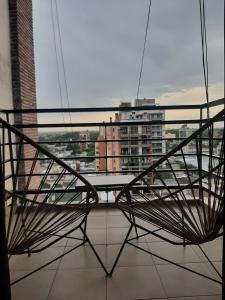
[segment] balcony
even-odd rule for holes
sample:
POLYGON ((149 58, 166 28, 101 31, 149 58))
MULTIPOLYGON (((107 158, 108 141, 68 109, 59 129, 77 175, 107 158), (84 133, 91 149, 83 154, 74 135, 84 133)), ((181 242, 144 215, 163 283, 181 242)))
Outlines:
MULTIPOLYGON (((141 299, 200 300, 221 300, 221 286, 208 280, 166 263, 150 255, 142 252, 128 245, 122 255, 112 278, 107 278, 87 245, 77 251, 72 252, 63 258, 17 284, 12 287, 13 299, 18 300, 48 300, 76 299, 93 300, 141 299)), ((98 252, 106 265, 110 269, 128 229, 128 223, 119 211, 115 209, 101 209, 92 211, 88 219, 88 233, 98 252)), ((137 243, 142 246, 157 252, 167 258, 218 278, 218 276, 209 264, 204 259, 196 246, 174 246, 154 237, 140 238, 137 243)), ((76 241, 66 238, 43 252, 29 256, 17 256, 11 258, 11 279, 14 280, 73 247, 76 241)), ((222 258, 222 238, 203 245, 204 250, 220 270, 222 258)))
MULTIPOLYGON (((100 203, 91 212, 88 218, 87 232, 108 270, 110 269, 128 229, 129 223, 115 205, 115 198, 127 182, 116 182, 117 176, 126 176, 127 180, 133 178, 139 174, 155 161, 161 158, 168 150, 164 151, 162 145, 173 141, 172 148, 183 140, 178 136, 174 138, 163 136, 157 137, 149 135, 142 140, 142 132, 135 139, 139 146, 149 144, 151 149, 146 153, 140 152, 133 154, 124 153, 120 151, 125 142, 131 150, 132 138, 108 135, 109 129, 122 126, 120 122, 107 122, 104 116, 94 122, 87 122, 59 123, 59 114, 72 114, 72 120, 76 120, 80 114, 85 113, 88 119, 92 114, 111 113, 127 110, 134 110, 134 107, 118 108, 65 109, 46 109, 15 111, 5 110, 0 113, 4 119, 11 118, 17 114, 37 113, 39 117, 39 124, 14 124, 18 129, 23 130, 35 128, 39 130, 39 139, 37 143, 58 155, 60 159, 75 169, 87 179, 93 182, 100 198, 100 203), (96 134, 80 141, 78 132, 98 132, 100 127, 104 129, 100 140, 96 134), (82 151, 78 148, 81 143, 88 146, 86 151, 82 151), (43 122, 46 113, 54 122, 43 122), (156 148, 159 153, 154 153, 154 143, 158 143, 156 148), (49 141, 49 130, 54 138, 49 141), (58 136, 61 129, 63 139, 58 136), (117 145, 119 149, 110 148, 117 145), (94 181, 101 178, 100 182, 94 181)), ((50 300, 73 299, 97 300, 106 299, 146 299, 214 300, 221 299, 221 286, 197 275, 178 268, 155 257, 131 247, 127 246, 121 257, 118 265, 112 278, 106 278, 89 246, 81 246, 78 251, 72 252, 18 283, 12 286, 13 299, 17 300, 36 299, 50 300)), ((218 275, 199 250, 196 245, 177 246, 169 244, 154 236, 147 235, 138 239, 136 243, 146 249, 157 253, 162 256, 219 280, 218 275)), ((196 129, 207 120, 199 116, 204 116, 207 105, 160 106, 165 111, 166 119, 149 121, 135 120, 122 125, 128 128, 132 125, 143 126, 163 126, 167 129, 173 127, 177 128, 183 125, 192 126, 196 129), (169 117, 171 111, 178 112, 185 109, 193 112, 194 119, 173 119, 169 117)), ((15 280, 76 246, 75 237, 82 238, 72 234, 38 254, 13 256, 10 260, 11 282, 15 280)), ((202 248, 218 270, 222 270, 222 237, 211 242, 203 243, 202 248)), ((179 184, 171 178, 171 171, 167 165, 157 171, 171 186, 171 190, 178 188, 179 184)), ((47 194, 51 188, 51 180, 60 175, 61 168, 54 168, 48 173, 49 179, 49 185, 43 186, 40 194, 47 194)), ((40 169, 31 176, 38 178, 43 178, 47 162, 45 156, 38 156, 40 169)), ((195 151, 194 147, 184 155, 192 166, 193 177, 199 171, 193 157, 195 151)), ((157 180, 154 173, 149 179, 153 189, 161 194, 165 193, 164 188, 157 180)), ((8 164, 6 181, 13 177, 12 167, 17 161, 15 155, 13 161, 7 157, 3 164, 8 164)), ((173 157, 173 163, 177 165, 176 172, 180 174, 181 182, 185 174, 184 166, 179 162, 179 155, 173 157)), ((210 109, 212 114, 224 105, 224 98, 210 103, 210 109)), ((7 144, 8 150, 16 146, 18 141, 9 139, 7 144)), ((57 187, 56 194, 64 192, 66 185, 57 187)), ((215 146, 221 142, 222 136, 214 138, 215 146)), ((205 150, 202 154, 207 161, 208 154, 205 150)), ((66 183, 68 174, 64 172, 63 179, 66 183)), ((20 174, 21 178, 28 176, 25 169, 25 174, 20 174)), ((171 234, 164 232, 166 238, 171 234)), ((30 159, 24 157, 24 163, 30 159)), ((218 128, 224 125, 218 123, 218 128)), ((148 110, 155 110, 153 106, 148 110)), ((145 190, 142 185, 140 189, 145 190)))

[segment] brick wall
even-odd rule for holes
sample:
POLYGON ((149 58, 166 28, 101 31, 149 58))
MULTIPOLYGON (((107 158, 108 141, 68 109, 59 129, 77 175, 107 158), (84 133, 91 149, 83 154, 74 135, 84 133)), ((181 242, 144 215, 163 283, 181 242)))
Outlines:
MULTIPOLYGON (((35 74, 34 58, 33 35, 32 6, 32 0, 9 0, 10 32, 12 80, 12 85, 14 109, 23 109, 36 108, 36 97, 35 74)), ((15 114, 15 123, 37 123, 37 114, 15 114)), ((36 141, 38 140, 38 133, 37 129, 24 129, 23 133, 27 135, 31 138, 36 141)), ((33 157, 35 153, 35 150, 29 146, 25 145, 24 148, 24 158, 33 157)), ((31 166, 31 162, 25 162, 23 166, 23 172, 29 172, 31 166)), ((37 165, 36 172, 39 168, 37 165)))

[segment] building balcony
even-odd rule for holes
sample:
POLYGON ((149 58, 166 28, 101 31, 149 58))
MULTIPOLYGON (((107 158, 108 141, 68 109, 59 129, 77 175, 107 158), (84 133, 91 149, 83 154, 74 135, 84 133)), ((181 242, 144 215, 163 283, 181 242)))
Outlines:
MULTIPOLYGON (((221 285, 177 267, 154 256, 127 245, 120 259, 112 278, 106 277, 89 245, 84 245, 76 251, 72 252, 12 286, 12 300, 52 300, 71 299, 98 300, 115 299, 128 300, 133 299, 208 300, 217 300, 222 299, 221 285)), ((1 116, 5 119, 9 116, 24 113, 39 113, 39 124, 14 124, 19 130, 39 128, 39 137, 37 144, 52 151, 61 147, 60 159, 72 167, 89 181, 95 188, 99 196, 100 201, 88 216, 87 227, 87 232, 108 271, 110 270, 121 246, 130 224, 115 204, 115 198, 124 186, 144 170, 165 155, 169 151, 157 145, 157 150, 163 150, 159 153, 128 154, 120 151, 115 151, 115 145, 122 150, 124 141, 130 143, 125 147, 131 149, 131 140, 125 139, 121 136, 113 139, 106 136, 102 141, 98 139, 98 131, 100 127, 108 128, 112 126, 121 126, 120 122, 108 122, 101 120, 95 122, 71 123, 59 123, 57 116, 54 123, 44 122, 40 116, 47 113, 51 115, 63 113, 72 113, 72 120, 74 115, 85 111, 85 114, 102 111, 108 112, 106 108, 91 108, 87 109, 77 109, 27 110, 19 111, 7 110, 1 111, 1 116), (88 145, 86 151, 79 150, 80 139, 74 138, 76 131, 88 131, 94 134, 81 144, 88 145), (71 149, 69 155, 64 156, 63 147, 68 148, 68 144, 71 149), (104 143, 105 147, 101 150, 97 147, 97 143, 104 143), (62 138, 65 131, 68 138, 62 138), (59 132, 59 139, 54 132, 59 132), (113 143, 114 149, 110 148, 113 143)), ((173 245, 153 235, 145 235, 135 240, 136 245, 160 255, 170 260, 219 280, 218 274, 202 254, 197 245, 173 245)), ((82 238, 81 235, 70 234, 40 253, 30 255, 13 255, 10 259, 11 282, 73 248, 78 244, 76 238, 82 238)), ((180 109, 193 111, 194 119, 171 119, 148 121, 138 121, 138 123, 164 126, 169 128, 189 124, 197 129, 206 119, 199 120, 199 116, 208 107, 204 105, 192 105, 180 106, 162 106, 166 114, 171 111, 179 113, 180 109)), ((157 171, 171 187, 171 191, 180 188, 186 174, 184 166, 179 159, 181 153, 173 157, 157 171), (180 180, 173 180, 169 163, 176 165, 174 169, 180 180)), ((222 268, 222 237, 201 245, 203 250, 220 272, 222 268)), ((193 178, 198 171, 206 172, 208 152, 200 153, 206 159, 201 171, 193 157, 196 153, 193 147, 192 152, 184 153, 193 178)), ((180 137, 170 138, 149 136, 143 140, 141 135, 134 141, 139 143, 139 147, 146 147, 146 140, 150 146, 157 142, 163 144, 172 141, 182 142, 180 137)), ((165 191, 156 174, 150 173, 147 184, 151 185, 155 192, 163 196, 165 191)), ((52 186, 51 180, 55 180, 63 171, 59 168, 53 168, 49 173, 49 185, 43 187, 40 193, 47 194, 52 186)), ((39 168, 34 176, 41 180, 45 174, 47 162, 45 156, 38 156, 39 168)), ((13 177, 13 166, 17 161, 16 157, 12 160, 8 155, 3 163, 8 164, 6 181, 13 177)), ((66 186, 57 186, 56 193, 68 193, 66 182, 70 175, 65 172, 62 179, 66 186)), ((224 99, 210 103, 210 108, 218 108, 224 105, 224 99)), ((8 150, 18 145, 18 141, 9 139, 6 146, 8 150)), ((217 135, 213 150, 221 143, 222 137, 217 135)), ((165 231, 165 238, 170 238, 177 242, 177 238, 165 231)), ((134 188, 144 191, 146 186, 138 185, 134 188)), ((25 167, 24 173, 20 174, 21 178, 28 175, 25 167)), ((74 185, 71 189, 79 188, 82 193, 82 186, 74 185)), ((118 111, 118 108, 110 108, 109 111, 118 111)), ((138 224, 142 225, 144 221, 137 220, 138 224)), ((24 157, 24 164, 30 159, 24 157)), ((219 122, 218 129, 224 125, 219 122)), ((207 192, 203 185, 202 192, 207 192)), ((129 121, 127 127, 133 124, 129 121)), ((131 234, 135 238, 135 231, 131 234)), ((142 231, 138 229, 140 236, 142 231)))

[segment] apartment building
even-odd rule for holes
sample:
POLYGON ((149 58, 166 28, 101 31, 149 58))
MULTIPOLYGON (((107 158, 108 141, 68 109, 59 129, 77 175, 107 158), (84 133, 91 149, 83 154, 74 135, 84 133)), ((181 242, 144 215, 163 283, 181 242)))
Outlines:
MULTIPOLYGON (((121 157, 121 170, 142 170, 148 167, 152 163, 160 156, 165 153, 165 142, 161 140, 164 134, 164 126, 161 124, 157 125, 139 124, 138 123, 157 120, 158 121, 165 120, 165 111, 159 109, 155 109, 156 106, 159 106, 155 103, 155 99, 136 99, 135 101, 134 110, 124 111, 120 112, 118 118, 121 123, 120 129, 121 147, 121 154, 129 157, 121 157), (122 126, 122 122, 128 122, 132 124, 122 126), (136 110, 135 107, 139 107, 142 106, 144 110, 136 110), (154 107, 154 111, 150 109, 154 107)), ((132 107, 132 104, 128 102, 124 103, 121 103, 121 107, 132 107)))
MULTIPOLYGON (((120 139, 119 130, 119 126, 115 126, 111 125, 113 126, 104 127, 100 127, 99 130, 98 142, 96 144, 96 149, 95 147, 96 155, 100 157, 96 159, 96 166, 97 170, 102 171, 116 172, 121 170, 120 149, 120 143, 118 140, 120 139), (106 156, 104 157, 101 156, 106 156)), ((116 114, 115 121, 116 121, 117 116, 116 114)), ((113 125, 111 118, 110 121, 113 125)))
POLYGON ((99 132, 98 141, 96 144, 96 154, 99 158, 96 159, 96 168, 100 171, 140 171, 147 168, 156 160, 165 153, 165 141, 161 141, 164 134, 164 126, 161 124, 156 125, 148 124, 142 124, 143 122, 163 120, 165 119, 165 111, 159 109, 155 109, 156 106, 155 99, 137 99, 133 108, 131 102, 124 102, 120 104, 120 107, 127 107, 128 109, 115 114, 115 118, 114 122, 117 122, 117 126, 113 125, 112 118, 110 121, 112 122, 112 126, 100 127, 99 132), (134 108, 143 106, 143 110, 137 109, 134 108), (150 109, 154 106, 154 110, 150 109))

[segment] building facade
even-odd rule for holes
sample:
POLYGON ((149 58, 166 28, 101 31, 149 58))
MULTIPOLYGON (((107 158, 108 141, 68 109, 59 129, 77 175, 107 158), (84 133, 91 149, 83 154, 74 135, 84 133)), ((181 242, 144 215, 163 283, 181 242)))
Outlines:
POLYGON ((98 140, 95 145, 95 153, 98 158, 96 158, 96 169, 99 171, 106 171, 106 157, 105 159, 106 151, 106 134, 105 127, 100 127, 99 129, 98 140))
POLYGON ((83 152, 87 150, 88 149, 88 145, 89 145, 88 141, 90 141, 90 135, 88 131, 84 132, 81 132, 79 135, 80 144, 79 142, 80 150, 80 152, 83 152))
MULTIPOLYGON (((119 127, 117 126, 113 126, 113 123, 111 119, 112 126, 104 127, 100 127, 99 130, 98 141, 96 144, 96 156, 100 156, 96 160, 96 167, 98 171, 105 171, 110 172, 113 174, 115 171, 115 174, 121 170, 120 145, 119 138, 120 140, 120 134, 119 127)), ((115 121, 117 121, 116 118, 115 121)))
MULTIPOLYGON (((129 157, 121 157, 121 170, 131 170, 140 171, 145 169, 162 155, 165 153, 165 142, 161 140, 164 134, 164 127, 162 124, 156 125, 146 125, 138 124, 138 122, 146 122, 155 120, 160 121, 165 120, 165 111, 159 109, 153 110, 150 109, 153 107, 159 106, 155 103, 155 99, 135 99, 135 105, 134 110, 124 111, 120 112, 118 118, 121 123, 120 129, 121 147, 121 154, 129 157), (143 110, 135 110, 135 107, 142 107, 143 105, 143 110), (122 125, 123 122, 130 122, 129 126, 127 125, 122 125), (135 125, 131 124, 135 122, 135 125)), ((121 107, 132 107, 131 103, 126 103, 125 106, 122 102, 121 107)))
MULTIPOLYGON (((0 34, 1 38, 0 49, 0 109, 36 109, 36 104, 35 70, 34 63, 33 29, 32 8, 32 0, 0 0, 0 34)), ((22 124, 26 123, 27 124, 37 123, 37 114, 22 114, 20 113, 10 117, 8 121, 11 123, 22 124)), ((36 142, 38 139, 38 130, 33 128, 21 130, 36 142)), ((33 149, 28 145, 24 145, 23 150, 23 157, 28 158, 34 156, 33 149)), ((31 162, 25 160, 21 168, 22 172, 29 173, 31 166, 31 162)), ((39 168, 37 164, 36 169, 37 173, 39 168)), ((0 115, 4 118, 4 114, 0 115)))
POLYGON ((141 122, 155 121, 153 120, 161 121, 165 119, 165 112, 159 108, 154 110, 150 109, 157 106, 154 99, 139 99, 135 101, 135 105, 132 110, 132 106, 131 102, 125 102, 121 103, 120 107, 126 107, 130 109, 121 111, 115 115, 114 121, 111 126, 100 127, 99 132, 98 141, 96 144, 96 154, 99 158, 96 159, 96 166, 97 170, 102 171, 124 172, 124 173, 144 170, 165 153, 165 141, 161 140, 164 135, 164 125, 141 124, 141 122), (143 106, 143 110, 135 109, 135 107, 139 108, 143 106))

